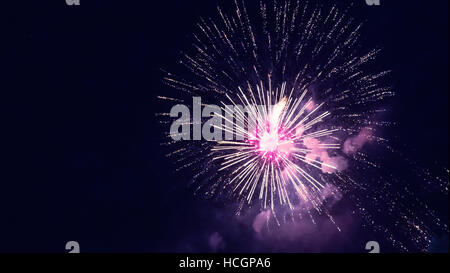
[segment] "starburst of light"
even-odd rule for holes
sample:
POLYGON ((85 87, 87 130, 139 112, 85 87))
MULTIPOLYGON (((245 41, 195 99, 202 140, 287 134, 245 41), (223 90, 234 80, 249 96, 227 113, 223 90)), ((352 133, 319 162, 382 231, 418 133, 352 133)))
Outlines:
MULTIPOLYGON (((390 70, 380 70, 373 64, 380 52, 379 48, 366 48, 361 45, 361 30, 364 26, 348 15, 348 11, 335 5, 328 9, 321 5, 303 1, 261 1, 257 8, 259 12, 250 15, 245 4, 235 0, 230 12, 218 6, 216 18, 201 18, 193 37, 192 48, 181 55, 179 71, 165 73, 164 82, 177 91, 171 96, 159 96, 160 100, 187 104, 193 96, 200 96, 208 103, 222 105, 221 119, 227 120, 230 113, 225 102, 235 105, 264 106, 257 111, 247 113, 237 111, 235 118, 238 122, 216 128, 239 135, 243 140, 191 141, 167 141, 172 150, 168 155, 178 167, 177 171, 186 170, 193 174, 192 182, 197 191, 212 197, 224 196, 239 200, 238 215, 244 206, 260 203, 263 214, 267 216, 267 207, 272 213, 290 214, 292 219, 308 217, 315 223, 312 211, 326 215, 341 230, 324 203, 327 198, 339 199, 343 195, 352 201, 354 212, 376 231, 382 233, 398 250, 426 249, 430 243, 432 230, 445 230, 448 234, 448 225, 439 219, 434 211, 412 193, 408 185, 391 173, 385 174, 383 168, 390 160, 403 164, 428 181, 434 181, 440 190, 448 196, 448 179, 437 178, 410 161, 392 147, 386 139, 376 133, 392 126, 392 122, 381 120, 386 112, 382 101, 394 95, 389 79, 390 70), (382 156, 365 153, 363 145, 378 144, 377 153, 382 156), (422 212, 412 211, 409 207, 424 208, 422 212), (401 239, 406 234, 414 240, 401 239), (436 224, 432 228, 424 222, 436 224)), ((186 124, 196 126, 191 119, 186 124)), ((252 0, 252 11, 256 8, 252 0)), ((168 117, 163 112, 160 117, 168 117)))
MULTIPOLYGON (((217 145, 213 147, 212 151, 224 154, 219 156, 215 156, 213 160, 222 160, 221 167, 218 171, 229 171, 230 180, 226 184, 232 186, 234 192, 245 196, 248 203, 252 201, 256 191, 259 199, 264 201, 264 209, 269 205, 273 211, 276 198, 281 205, 287 204, 292 210, 293 206, 289 194, 291 188, 296 192, 295 196, 313 204, 320 204, 317 193, 324 188, 323 184, 311 175, 302 165, 306 164, 321 170, 325 168, 338 169, 334 165, 316 160, 319 152, 328 154, 327 149, 340 149, 340 143, 331 143, 319 142, 319 138, 331 135, 336 130, 321 129, 313 130, 314 126, 331 114, 327 111, 319 113, 322 104, 316 106, 310 98, 305 102, 306 91, 298 98, 292 98, 293 89, 287 95, 284 83, 280 89, 275 89, 273 93, 265 90, 263 86, 257 86, 255 92, 251 88, 245 93, 240 87, 240 104, 260 105, 264 107, 252 107, 247 116, 238 106, 236 115, 237 121, 235 126, 226 124, 218 129, 233 132, 242 137, 243 141, 217 141, 217 145), (243 125, 254 124, 255 128, 250 131, 243 125)), ((228 108, 224 107, 224 112, 233 115, 228 108)), ((229 121, 225 115, 219 117, 229 121)), ((237 106, 235 102, 231 100, 233 106, 237 106)))

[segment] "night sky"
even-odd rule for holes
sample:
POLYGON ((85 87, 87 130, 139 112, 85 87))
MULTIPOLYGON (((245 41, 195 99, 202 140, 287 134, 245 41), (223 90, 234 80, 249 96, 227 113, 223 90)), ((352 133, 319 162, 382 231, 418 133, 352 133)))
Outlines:
MULTIPOLYGON (((163 131, 154 113, 169 111, 169 107, 158 102, 155 97, 170 89, 162 83, 160 68, 170 69, 176 63, 179 52, 192 44, 189 38, 200 16, 215 16, 216 0, 141 1, 81 0, 81 7, 70 7, 61 1, 12 1, 15 5, 5 3, 0 12, 0 31, 2 39, 0 49, 1 81, 1 101, 2 131, 0 186, 0 252, 64 252, 65 242, 72 240, 79 241, 82 252, 208 252, 216 250, 230 252, 270 252, 287 251, 364 252, 364 243, 374 238, 383 241, 368 230, 361 230, 357 219, 353 220, 344 232, 328 232, 324 238, 320 232, 328 228, 326 222, 317 230, 311 230, 307 238, 283 238, 279 241, 259 240, 248 223, 234 220, 234 212, 225 204, 194 196, 188 185, 189 177, 176 173, 173 164, 166 158, 167 149, 161 147, 163 131), (210 239, 217 232, 223 243, 220 249, 211 247, 210 239)), ((380 64, 393 70, 392 83, 397 96, 389 101, 389 119, 398 123, 383 133, 399 150, 422 166, 437 172, 449 166, 449 32, 448 1, 383 1, 380 7, 367 6, 364 0, 354 0, 350 15, 365 23, 363 43, 383 47, 380 64)), ((448 197, 429 193, 420 195, 448 222, 448 197)), ((432 251, 448 250, 448 234, 436 234, 432 251)), ((411 177, 411 185, 422 182, 411 177)), ((337 217, 351 217, 344 212, 337 217)), ((386 251, 397 251, 386 245, 386 251)), ((325 6, 336 1, 323 1, 325 6)))

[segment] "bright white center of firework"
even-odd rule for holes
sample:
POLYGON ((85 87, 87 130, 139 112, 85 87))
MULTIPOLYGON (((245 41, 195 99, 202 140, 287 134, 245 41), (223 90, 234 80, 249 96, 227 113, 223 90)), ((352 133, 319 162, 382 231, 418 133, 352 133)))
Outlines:
POLYGON ((278 134, 277 132, 268 133, 270 132, 265 132, 261 137, 259 144, 259 150, 263 152, 276 152, 278 148, 279 143, 279 139, 278 134))
POLYGON ((286 99, 284 98, 274 106, 274 107, 263 124, 262 128, 260 127, 258 131, 255 132, 249 140, 249 141, 255 145, 256 149, 262 157, 273 160, 277 161, 281 159, 281 157, 289 155, 291 153, 293 146, 292 135, 284 131, 281 121, 281 115, 284 110, 286 103, 286 99))
POLYGON ((260 154, 264 158, 277 161, 283 157, 287 156, 292 152, 293 146, 293 141, 290 134, 285 133, 282 127, 276 128, 271 127, 266 127, 264 131, 256 135, 256 136, 253 140, 249 141, 254 144, 256 149, 260 154))

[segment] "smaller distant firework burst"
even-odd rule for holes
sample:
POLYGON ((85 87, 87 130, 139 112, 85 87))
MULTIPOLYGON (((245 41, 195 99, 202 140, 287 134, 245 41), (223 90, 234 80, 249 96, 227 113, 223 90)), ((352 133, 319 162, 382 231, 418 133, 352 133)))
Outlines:
MULTIPOLYGON (((360 43, 362 25, 348 15, 349 8, 342 10, 336 5, 326 9, 322 5, 301 1, 282 1, 240 2, 236 0, 231 7, 217 8, 217 18, 200 19, 193 37, 192 48, 181 54, 179 72, 165 72, 164 82, 173 88, 174 94, 157 97, 165 101, 189 105, 193 97, 200 97, 208 105, 221 105, 210 117, 208 133, 220 131, 220 137, 204 140, 186 140, 202 126, 202 118, 208 118, 200 110, 192 109, 200 118, 182 116, 179 120, 180 127, 189 129, 181 134, 170 134, 171 140, 166 143, 173 150, 167 155, 177 163, 178 169, 194 172, 192 181, 198 191, 212 197, 227 197, 228 203, 238 199, 238 214, 244 208, 258 204, 265 215, 273 215, 279 225, 277 216, 315 220, 313 214, 326 216, 340 229, 325 203, 327 198, 339 199, 344 196, 352 201, 355 211, 374 230, 383 234, 397 248, 404 250, 427 250, 433 230, 448 231, 448 227, 421 200, 407 197, 412 194, 393 174, 383 175, 383 157, 396 153, 385 139, 376 135, 393 124, 382 120, 385 113, 384 100, 395 95, 389 83, 389 70, 380 71, 373 68, 380 49, 366 49, 360 43), (365 153, 363 147, 367 142, 378 146, 377 155, 365 153), (421 212, 411 211, 408 206, 425 207, 421 212), (415 240, 402 238, 406 234, 415 240)), ((437 178, 436 184, 448 196, 448 181, 437 178)), ((173 123, 175 115, 161 113, 160 117, 170 117, 165 123, 173 123)), ((412 169, 423 174, 416 165, 412 169)))

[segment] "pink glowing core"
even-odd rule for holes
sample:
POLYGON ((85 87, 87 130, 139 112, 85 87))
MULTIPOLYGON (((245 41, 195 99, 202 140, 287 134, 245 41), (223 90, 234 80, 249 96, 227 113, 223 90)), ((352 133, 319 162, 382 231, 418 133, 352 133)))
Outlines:
POLYGON ((286 133, 281 127, 275 130, 270 130, 270 124, 267 124, 263 130, 259 132, 255 132, 249 140, 249 142, 255 146, 255 150, 259 153, 261 157, 266 158, 272 160, 278 161, 284 156, 288 156, 291 152, 293 148, 293 141, 291 135, 286 133))
POLYGON ((294 147, 293 136, 284 129, 280 118, 286 106, 287 101, 286 98, 282 98, 273 108, 268 115, 266 120, 262 122, 263 126, 259 127, 256 131, 250 134, 248 141, 255 146, 255 149, 263 158, 278 161, 290 154, 294 147))
POLYGON ((278 145, 279 140, 278 133, 273 133, 265 132, 261 137, 259 141, 259 150, 262 152, 276 152, 278 145))

